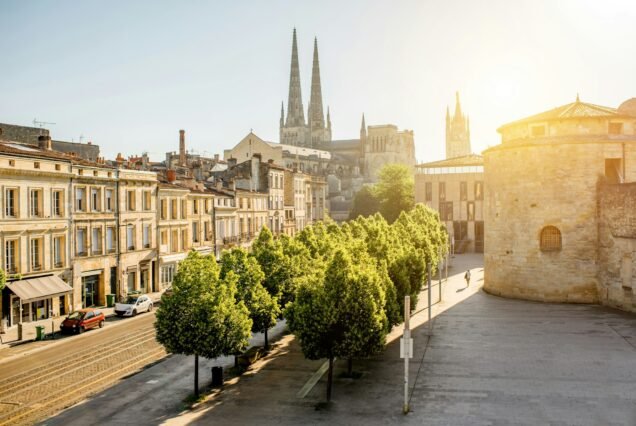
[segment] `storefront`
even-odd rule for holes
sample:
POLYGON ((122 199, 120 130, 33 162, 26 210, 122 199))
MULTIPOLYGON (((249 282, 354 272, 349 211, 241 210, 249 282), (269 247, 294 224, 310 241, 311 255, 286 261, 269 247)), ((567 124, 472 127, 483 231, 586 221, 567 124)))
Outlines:
POLYGON ((49 276, 45 277, 31 278, 7 283, 6 286, 9 292, 10 308, 8 319, 8 326, 14 326, 21 323, 36 321, 60 315, 66 311, 66 295, 72 293, 72 288, 66 283, 56 276, 49 276))
POLYGON ((81 282, 82 288, 82 307, 85 308, 101 305, 100 279, 102 275, 103 270, 100 270, 87 272, 82 274, 81 282))

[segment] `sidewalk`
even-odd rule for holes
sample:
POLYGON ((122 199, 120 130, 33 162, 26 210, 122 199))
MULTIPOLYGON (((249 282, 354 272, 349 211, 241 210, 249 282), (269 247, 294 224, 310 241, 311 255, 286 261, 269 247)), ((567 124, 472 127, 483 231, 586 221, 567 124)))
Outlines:
MULTIPOLYGON (((333 402, 328 408, 316 411, 316 404, 324 400, 326 381, 325 376, 302 400, 296 394, 323 362, 306 360, 293 336, 283 339, 281 353, 254 368, 258 371, 226 385, 220 393, 193 412, 186 412, 165 420, 164 424, 235 424, 294 425, 298 424, 363 425, 403 424, 408 425, 525 425, 548 424, 571 425, 636 425, 636 316, 593 305, 546 304, 494 297, 480 291, 483 274, 478 257, 458 254, 449 283, 444 287, 443 302, 435 305, 433 337, 427 337, 426 310, 413 319, 414 354, 409 373, 411 413, 402 415, 404 362, 399 357, 398 340, 391 342, 382 354, 368 360, 354 362, 354 370, 362 373, 362 378, 354 380, 339 376, 346 368, 346 361, 337 361, 334 376, 333 402), (462 275, 470 266, 473 278, 467 289, 462 275)), ((395 330, 392 336, 396 340, 402 330, 395 330)), ((421 296, 418 308, 427 298, 421 296)))
MULTIPOLYGON (((33 349, 47 346, 53 342, 68 338, 73 336, 59 334, 60 325, 67 316, 61 316, 55 318, 26 323, 23 324, 23 339, 18 341, 18 331, 17 326, 11 328, 5 333, 0 335, 2 341, 0 344, 0 360, 8 355, 2 349, 13 348, 13 352, 16 352, 16 346, 20 346, 19 352, 26 353, 33 349), (36 326, 45 326, 46 340, 40 341, 35 341, 36 335, 36 326), (54 339, 51 333, 55 333, 54 339)), ((103 312, 107 319, 107 322, 115 318, 114 307, 95 307, 103 312)), ((148 293, 155 304, 161 299, 162 292, 148 293)))

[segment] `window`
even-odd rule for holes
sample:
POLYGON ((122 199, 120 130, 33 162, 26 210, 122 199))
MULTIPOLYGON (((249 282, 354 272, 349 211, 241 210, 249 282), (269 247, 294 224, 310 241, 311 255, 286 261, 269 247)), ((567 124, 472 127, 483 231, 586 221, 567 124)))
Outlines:
POLYGON ((64 214, 63 206, 64 206, 63 194, 64 194, 62 190, 54 190, 52 194, 53 211, 53 215, 59 217, 63 216, 64 214))
POLYGON ((91 248, 91 254, 94 255, 102 254, 102 234, 101 227, 97 227, 92 229, 91 248))
POLYGON ((147 211, 151 210, 151 191, 144 191, 143 196, 143 208, 146 212, 147 211))
POLYGON ((113 190, 109 189, 108 188, 105 192, 106 203, 105 208, 106 206, 106 211, 113 211, 113 190))
POLYGON ((453 219, 453 202, 441 202, 440 205, 440 219, 443 221, 452 221, 453 219))
POLYGON ((426 182, 425 185, 425 201, 432 201, 432 182, 426 182))
POLYGON ((43 238, 33 238, 30 242, 30 253, 31 271, 41 271, 43 262, 42 255, 42 250, 43 238))
POLYGON ((77 251, 77 255, 80 256, 86 256, 87 254, 87 229, 82 227, 83 228, 77 228, 77 234, 76 232, 77 242, 77 246, 76 244, 77 251))
POLYGON ((5 240, 5 271, 10 274, 14 274, 19 272, 18 264, 17 260, 19 256, 18 244, 18 240, 5 240))
POLYGON ((5 194, 5 215, 8 217, 18 217, 18 189, 6 189, 5 194))
POLYGON ((177 219, 178 215, 177 210, 177 201, 178 200, 175 199, 171 200, 171 219, 177 219))
POLYGON ((91 210, 94 211, 100 211, 101 209, 101 190, 98 188, 91 188, 91 210))
POLYGON ((82 170, 84 169, 79 169, 78 171, 78 175, 82 176, 84 171, 82 170))
POLYGON ((106 252, 111 253, 115 251, 115 228, 113 227, 107 227, 106 230, 106 252))
POLYGON ((209 213, 210 211, 210 201, 211 200, 208 199, 204 200, 205 206, 205 213, 209 213))
POLYGON ((475 200, 483 200, 483 182, 479 181, 476 181, 475 184, 474 188, 475 194, 475 200))
POLYGON ((161 272, 160 276, 161 284, 165 285, 171 283, 174 277, 175 271, 175 265, 173 264, 169 264, 171 265, 166 265, 161 267, 161 272))
POLYGON ((540 237, 540 247, 541 251, 545 252, 556 251, 560 251, 562 247, 561 233, 559 229, 553 226, 546 226, 541 230, 540 237))
POLYGON ((54 267, 57 268, 63 267, 65 262, 64 263, 65 246, 64 242, 65 236, 58 236, 53 238, 53 255, 54 267))
POLYGON ((439 182, 439 202, 444 201, 446 200, 445 183, 446 182, 439 182))
POLYGON ((75 196, 76 200, 76 211, 80 211, 81 212, 85 211, 86 207, 86 189, 84 188, 76 188, 75 196))
POLYGON ((460 182, 460 200, 463 201, 467 201, 467 182, 460 182))
POLYGON ((199 204, 198 200, 193 200, 193 214, 198 214, 198 210, 199 204))
POLYGON ((34 162, 34 168, 36 169, 40 169, 40 162, 34 162))
POLYGON ((197 222, 193 222, 192 225, 192 240, 194 243, 198 243, 199 241, 199 229, 198 224, 197 222))
POLYGON ((61 169, 61 165, 59 164, 55 164, 55 169, 56 171, 60 171, 61 169))
POLYGON ((608 183, 612 184, 623 183, 622 168, 622 159, 618 158, 606 158, 605 161, 605 176, 608 183))
POLYGON ((151 244, 150 239, 150 225, 143 225, 143 247, 146 248, 150 248, 151 244))
POLYGON ((160 202, 160 216, 162 220, 168 219, 167 218, 167 200, 165 199, 161 199, 160 202))
POLYGON ((9 160, 9 166, 14 167, 15 167, 15 160, 9 160))
POLYGON ((181 243, 182 243, 181 247, 182 251, 187 251, 188 247, 189 247, 188 242, 187 232, 185 229, 181 231, 181 243))
MULTIPOLYGON (((186 218, 187 212, 187 204, 185 199, 183 200, 181 200, 181 218, 184 219, 186 218)), ((175 213, 175 217, 176 219, 176 215, 175 213)))
POLYGON ((41 217, 43 212, 42 205, 42 189, 31 189, 30 192, 30 215, 33 217, 41 217))
POLYGON ((531 129, 531 133, 532 137, 540 137, 545 135, 546 133, 546 126, 544 125, 540 125, 536 126, 532 126, 531 129))
POLYGON ((210 233, 210 223, 211 222, 208 221, 204 222, 204 241, 209 241, 211 236, 210 233))
POLYGON ((609 123, 608 126, 608 133, 610 134, 619 135, 617 134, 622 134, 623 127, 623 123, 609 123))
POLYGON ((127 193, 127 207, 128 211, 135 211, 136 209, 135 190, 128 190, 127 193))
POLYGON ((93 176, 98 176, 98 171, 96 170, 93 171, 93 176))
POLYGON ((470 221, 474 221, 475 219, 475 206, 474 202, 468 202, 467 205, 467 220, 470 221))
POLYGON ((171 252, 178 252, 179 250, 179 237, 178 230, 173 230, 172 232, 171 245, 171 252))
POLYGON ((127 249, 130 250, 134 250, 135 248, 135 232, 134 225, 128 225, 127 228, 127 249))
POLYGON ((163 245, 167 245, 168 243, 168 234, 167 230, 162 230, 160 233, 160 244, 163 245))

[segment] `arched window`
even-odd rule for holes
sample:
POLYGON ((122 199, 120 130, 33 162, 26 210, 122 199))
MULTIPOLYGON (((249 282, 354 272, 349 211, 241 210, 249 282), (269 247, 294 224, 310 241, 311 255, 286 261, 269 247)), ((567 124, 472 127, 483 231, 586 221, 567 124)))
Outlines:
POLYGON ((541 251, 547 252, 554 251, 560 251, 562 247, 562 243, 561 234, 560 230, 554 226, 546 226, 541 230, 540 239, 540 247, 541 251))

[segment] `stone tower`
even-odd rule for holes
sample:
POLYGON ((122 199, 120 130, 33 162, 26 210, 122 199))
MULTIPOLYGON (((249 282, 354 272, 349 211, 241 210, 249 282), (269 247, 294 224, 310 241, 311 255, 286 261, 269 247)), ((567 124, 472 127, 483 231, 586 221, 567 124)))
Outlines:
POLYGON ((469 118, 462 114, 459 96, 459 92, 456 92, 456 103, 455 112, 453 116, 450 115, 449 109, 447 106, 446 117, 446 158, 452 158, 470 155, 471 153, 469 122, 469 118))
POLYGON ((287 109, 287 115, 284 126, 281 119, 281 143, 300 146, 307 146, 308 133, 304 115, 304 109, 302 99, 298 54, 296 30, 294 27, 293 33, 292 50, 290 74, 289 91, 287 109))
POLYGON ((313 63, 312 70, 311 91, 310 102, 308 112, 308 120, 309 130, 311 137, 310 146, 316 148, 324 147, 325 144, 331 141, 330 117, 326 126, 323 111, 322 93, 321 86, 320 71, 318 51, 317 38, 314 39, 313 63))

